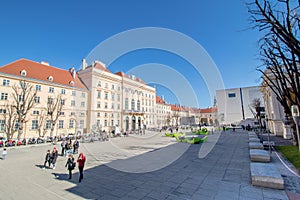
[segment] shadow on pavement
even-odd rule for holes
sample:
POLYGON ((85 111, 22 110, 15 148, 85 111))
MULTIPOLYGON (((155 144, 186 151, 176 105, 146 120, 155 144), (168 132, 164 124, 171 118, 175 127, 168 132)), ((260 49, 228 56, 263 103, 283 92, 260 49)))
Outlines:
MULTIPOLYGON (((78 181, 79 175, 78 168, 75 168, 71 182, 77 184, 76 186, 67 190, 67 191, 77 195, 85 199, 119 199, 123 198, 134 199, 141 199, 145 197, 159 196, 155 198, 163 199, 171 195, 185 197, 189 197, 196 191, 197 187, 191 187, 189 191, 183 191, 178 189, 178 185, 189 178, 193 178, 194 174, 197 169, 197 162, 193 163, 194 160, 198 160, 198 154, 201 144, 194 145, 188 145, 185 152, 177 159, 163 168, 158 169, 154 171, 142 173, 126 172, 117 170, 109 166, 121 166, 122 164, 127 165, 131 162, 138 165, 138 162, 134 162, 142 158, 142 160, 149 156, 151 158, 153 153, 158 151, 150 152, 127 159, 113 161, 107 164, 84 170, 84 178, 80 184, 78 181)), ((51 173, 59 180, 69 181, 67 172, 63 174, 51 173)), ((157 158, 152 161, 156 162, 160 159, 157 158)), ((143 162, 139 164, 143 166, 143 162)), ((167 148, 171 147, 166 147, 161 150, 167 148)))

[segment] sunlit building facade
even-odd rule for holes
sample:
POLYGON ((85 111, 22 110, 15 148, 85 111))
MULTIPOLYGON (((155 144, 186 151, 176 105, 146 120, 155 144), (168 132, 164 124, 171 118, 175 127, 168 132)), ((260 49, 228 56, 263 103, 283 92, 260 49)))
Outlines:
MULTIPOLYGON (((51 66, 46 62, 42 62, 40 63, 25 59, 21 59, 1 67, 0 72, 0 135, 5 136, 4 127, 6 123, 6 119, 8 114, 7 105, 12 105, 14 101, 13 94, 13 87, 19 87, 21 80, 32 86, 32 92, 36 92, 33 108, 29 110, 26 116, 26 121, 23 125, 23 135, 20 137, 37 137, 40 135, 50 136, 50 132, 52 124, 48 116, 47 109, 48 103, 50 100, 54 100, 60 96, 62 107, 53 132, 53 136, 81 133, 83 132, 86 126, 86 114, 88 103, 88 90, 79 78, 74 68, 70 68, 70 70, 64 70, 51 66)), ((17 126, 16 128, 13 137, 17 137, 17 126)))
POLYGON ((146 84, 140 79, 132 75, 128 75, 122 72, 112 73, 106 68, 105 64, 99 61, 96 61, 89 65, 83 60, 82 69, 77 72, 89 91, 89 101, 87 121, 88 121, 87 128, 88 130, 92 130, 96 126, 101 127, 101 129, 108 131, 113 131, 117 125, 121 131, 132 131, 155 127, 156 122, 155 119, 155 106, 156 108, 155 96, 156 92, 154 88, 146 84))

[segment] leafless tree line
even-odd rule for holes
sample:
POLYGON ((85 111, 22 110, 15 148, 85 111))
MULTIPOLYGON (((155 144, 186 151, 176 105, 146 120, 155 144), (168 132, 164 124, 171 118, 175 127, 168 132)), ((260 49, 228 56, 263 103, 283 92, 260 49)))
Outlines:
POLYGON ((269 87, 274 93, 277 99, 283 107, 287 116, 291 116, 291 105, 297 105, 300 109, 300 99, 299 64, 300 52, 299 29, 300 25, 299 16, 299 11, 300 1, 282 0, 255 0, 247 4, 250 15, 251 23, 253 26, 252 28, 256 29, 263 33, 262 39, 260 37, 259 43, 260 57, 263 64, 256 69, 262 74, 263 83, 262 87, 269 87))
MULTIPOLYGON (((24 124, 28 122, 30 113, 37 104, 36 98, 37 96, 37 92, 35 88, 29 83, 24 80, 20 80, 18 84, 12 86, 12 93, 10 97, 13 100, 9 100, 9 103, 1 106, 5 111, 3 114, 4 126, 4 131, 8 139, 13 138, 15 133, 18 132, 17 137, 19 139, 23 136, 23 132, 24 124)), ((62 110, 63 106, 61 95, 56 96, 48 97, 47 107, 39 110, 40 112, 37 116, 38 125, 37 130, 40 137, 44 137, 47 131, 46 128, 46 121, 50 119, 51 125, 51 129, 50 136, 53 136, 54 128, 58 120, 62 110)))

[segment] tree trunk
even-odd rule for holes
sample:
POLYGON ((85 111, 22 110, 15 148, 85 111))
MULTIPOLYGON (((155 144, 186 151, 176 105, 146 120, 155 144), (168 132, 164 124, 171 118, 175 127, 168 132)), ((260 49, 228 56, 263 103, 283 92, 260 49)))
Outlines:
POLYGON ((23 123, 20 123, 18 129, 18 136, 17 138, 19 141, 23 133, 23 123))

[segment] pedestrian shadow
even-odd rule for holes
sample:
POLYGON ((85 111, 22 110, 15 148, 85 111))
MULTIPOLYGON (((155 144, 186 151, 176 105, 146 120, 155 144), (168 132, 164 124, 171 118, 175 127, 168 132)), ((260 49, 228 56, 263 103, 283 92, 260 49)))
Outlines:
POLYGON ((36 164, 35 166, 41 169, 44 168, 44 165, 40 164, 36 164))
POLYGON ((44 169, 51 169, 51 167, 47 166, 43 167, 45 166, 42 164, 37 164, 35 165, 37 168, 44 169))
POLYGON ((51 173, 55 178, 56 180, 63 181, 67 181, 74 182, 79 179, 78 173, 73 173, 73 175, 72 179, 68 179, 69 177, 68 173, 57 173, 53 172, 51 173))

